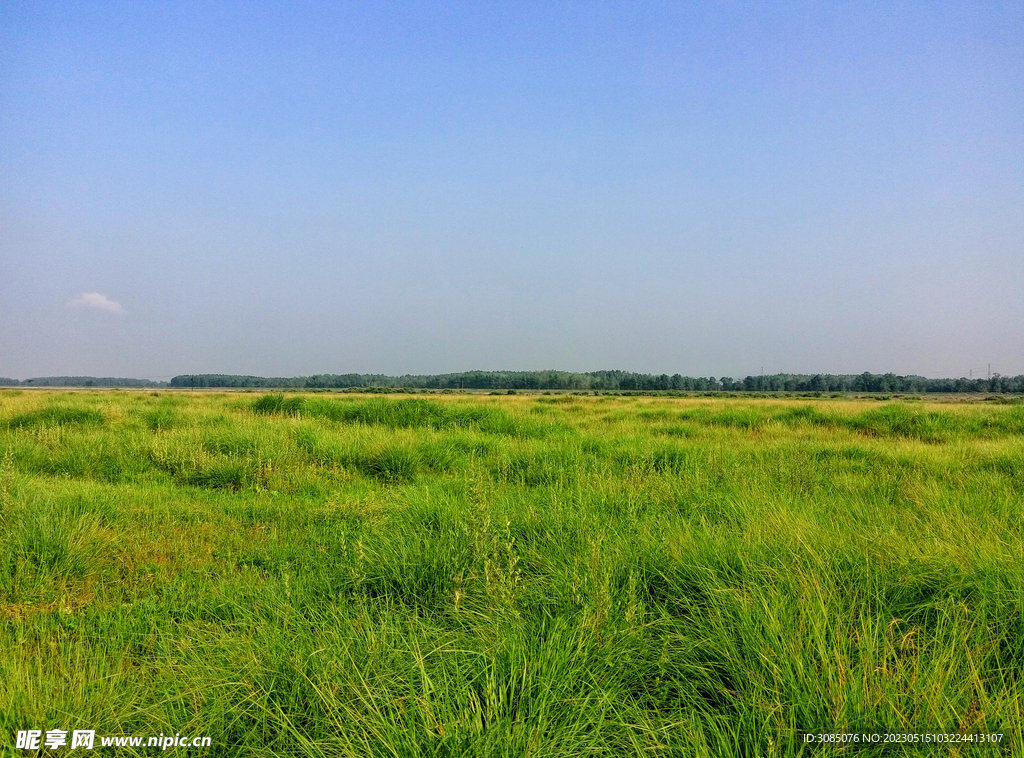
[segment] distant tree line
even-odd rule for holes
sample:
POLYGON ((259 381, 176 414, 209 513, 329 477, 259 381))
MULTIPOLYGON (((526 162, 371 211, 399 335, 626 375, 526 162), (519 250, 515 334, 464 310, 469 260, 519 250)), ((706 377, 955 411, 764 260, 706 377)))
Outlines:
POLYGON ((300 377, 264 377, 222 374, 182 374, 164 382, 127 378, 78 376, 44 377, 21 380, 0 377, 0 386, 15 387, 240 388, 351 389, 358 388, 419 389, 618 391, 747 392, 847 392, 916 394, 931 393, 1024 393, 1024 375, 1009 377, 994 373, 990 379, 957 378, 928 378, 916 375, 874 374, 780 374, 747 376, 741 379, 639 373, 623 371, 600 371, 581 373, 548 370, 544 371, 475 371, 437 375, 323 374, 300 377))
POLYGON ((322 389, 373 388, 510 390, 573 390, 577 391, 802 392, 939 393, 969 393, 973 392, 1024 393, 1024 375, 1005 377, 995 373, 990 379, 949 378, 937 379, 914 375, 900 376, 893 374, 786 374, 748 376, 742 379, 637 373, 622 371, 599 371, 582 373, 549 371, 476 371, 434 375, 324 374, 302 377, 264 377, 217 374, 180 375, 171 379, 170 386, 180 388, 277 388, 322 389))
POLYGON ((169 387, 168 382, 158 382, 142 379, 107 377, 73 376, 63 376, 59 377, 43 377, 20 380, 0 377, 0 386, 71 387, 169 387))

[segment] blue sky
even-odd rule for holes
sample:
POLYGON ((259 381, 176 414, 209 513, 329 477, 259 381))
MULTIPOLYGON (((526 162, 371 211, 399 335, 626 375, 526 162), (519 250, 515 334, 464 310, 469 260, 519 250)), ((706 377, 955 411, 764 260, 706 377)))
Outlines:
POLYGON ((33 3, 0 1, 0 377, 80 374, 154 377, 203 372, 291 375, 352 372, 427 373, 480 369, 630 370, 720 376, 765 372, 886 372, 955 376, 985 371, 1024 374, 1024 7, 1019 3, 33 3))

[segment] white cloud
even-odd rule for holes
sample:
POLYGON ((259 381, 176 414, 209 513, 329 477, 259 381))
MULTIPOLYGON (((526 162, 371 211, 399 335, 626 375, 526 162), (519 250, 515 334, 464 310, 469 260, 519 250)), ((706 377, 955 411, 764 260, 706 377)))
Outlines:
POLYGON ((67 307, 80 308, 94 308, 117 314, 123 314, 124 310, 118 302, 114 301, 99 293, 83 293, 81 296, 67 303, 67 307))

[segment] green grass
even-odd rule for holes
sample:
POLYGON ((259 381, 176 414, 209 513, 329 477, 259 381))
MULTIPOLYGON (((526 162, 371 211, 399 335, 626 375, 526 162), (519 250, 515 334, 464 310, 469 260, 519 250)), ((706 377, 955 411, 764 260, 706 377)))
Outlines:
POLYGON ((209 734, 217 756, 778 756, 1023 755, 1024 744, 1024 406, 862 400, 492 396, 389 397, 106 392, 0 392, 0 749, 12 751, 16 729, 93 729, 102 734, 209 734), (957 733, 1003 733, 999 745, 808 745, 804 733, 957 733))

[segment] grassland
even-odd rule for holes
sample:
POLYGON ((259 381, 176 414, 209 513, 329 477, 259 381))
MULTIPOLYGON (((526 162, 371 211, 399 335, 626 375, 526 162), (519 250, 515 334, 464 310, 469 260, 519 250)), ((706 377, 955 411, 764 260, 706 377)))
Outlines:
POLYGON ((189 756, 557 756, 1024 755, 1024 406, 891 401, 523 396, 434 397, 7 391, 0 393, 0 750, 11 750, 15 729, 95 729, 101 733, 210 735, 214 747, 189 756), (804 733, 956 733, 1003 733, 999 745, 806 745, 804 733))

